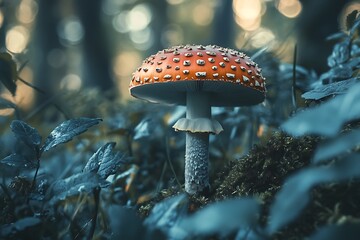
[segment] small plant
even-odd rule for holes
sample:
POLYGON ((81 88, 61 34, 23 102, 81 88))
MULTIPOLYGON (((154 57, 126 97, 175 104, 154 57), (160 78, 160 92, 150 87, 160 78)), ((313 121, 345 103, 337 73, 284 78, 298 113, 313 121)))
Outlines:
MULTIPOLYGON (((109 186, 106 180, 109 175, 116 173, 120 166, 126 162, 124 155, 118 152, 112 153, 115 143, 110 142, 101 147, 94 153, 80 173, 76 173, 64 179, 58 179, 49 185, 46 181, 37 181, 41 160, 43 153, 51 150, 60 144, 65 143, 71 140, 76 136, 84 132, 101 121, 99 118, 79 118, 65 121, 56 127, 42 143, 42 138, 37 130, 21 120, 14 120, 10 126, 12 131, 17 139, 24 144, 27 148, 20 148, 14 153, 6 157, 0 161, 2 173, 7 174, 11 176, 11 171, 17 173, 31 169, 35 169, 32 181, 28 181, 26 177, 15 176, 7 187, 4 183, 0 185, 5 195, 1 195, 3 198, 0 202, 2 206, 2 216, 0 231, 0 237, 5 239, 12 238, 24 238, 28 232, 41 227, 46 230, 40 234, 46 236, 48 235, 57 238, 63 236, 58 232, 51 232, 53 228, 58 228, 51 218, 56 218, 63 214, 63 210, 59 212, 59 208, 64 200, 70 199, 79 196, 93 195, 95 209, 90 217, 92 221, 87 233, 79 232, 73 234, 81 236, 85 235, 93 236, 95 230, 99 204, 100 189, 109 186), (10 174, 4 172, 4 169, 11 169, 10 174), (24 210, 19 212, 19 208, 24 210)), ((71 224, 70 230, 77 229, 78 223, 74 222, 77 215, 74 215, 71 224)), ((64 233, 63 237, 70 233, 64 233)), ((6 178, 3 178, 6 184, 6 178)), ((60 224, 61 220, 56 224, 60 224)))

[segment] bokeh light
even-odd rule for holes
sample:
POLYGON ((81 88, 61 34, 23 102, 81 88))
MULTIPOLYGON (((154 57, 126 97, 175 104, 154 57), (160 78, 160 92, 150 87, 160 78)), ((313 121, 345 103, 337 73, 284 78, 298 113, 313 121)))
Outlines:
POLYGON ((67 44, 74 45, 79 43, 83 38, 85 33, 82 25, 78 18, 73 16, 69 16, 71 17, 64 18, 60 23, 58 27, 58 34, 63 44, 67 44))
POLYGON ((274 47, 275 41, 275 36, 273 32, 271 30, 263 28, 259 28, 253 35, 250 40, 251 44, 252 47, 257 48, 261 48, 266 46, 268 49, 269 51, 273 45, 274 47))
MULTIPOLYGON (((35 90, 32 88, 19 81, 17 81, 17 90, 16 94, 15 99, 16 104, 21 108, 25 110, 30 110, 32 107, 35 100, 35 90)), ((18 73, 20 77, 30 84, 33 84, 34 80, 33 73, 32 69, 29 67, 24 67, 20 73, 18 73)))
POLYGON ((144 4, 137 4, 132 10, 127 13, 126 18, 126 24, 127 24, 130 31, 137 31, 142 30, 148 26, 151 21, 152 17, 152 14, 150 9, 148 5, 144 4))
POLYGON ((133 31, 129 33, 129 36, 132 41, 135 45, 136 48, 140 50, 146 50, 150 48, 154 42, 154 36, 153 32, 150 28, 146 28, 138 31, 133 31))
POLYGON ((4 15, 2 11, 0 9, 0 26, 1 28, 4 22, 4 15))
MULTIPOLYGON (((9 101, 13 103, 19 108, 26 111, 31 109, 35 100, 35 90, 32 88, 19 81, 16 82, 17 88, 16 94, 17 95, 13 96, 7 91, 6 90, 0 94, 0 97, 9 101)), ((33 72, 31 68, 27 66, 22 69, 23 70, 19 73, 19 76, 27 82, 31 84, 33 83, 33 72)), ((14 113, 14 109, 8 108, 10 109, 4 109, 0 110, 0 116, 5 116, 10 115, 14 113)))
POLYGON ((261 0, 233 0, 233 9, 235 16, 235 20, 238 25, 245 30, 249 31, 253 31, 260 27, 261 23, 261 16, 264 11, 263 6, 263 4, 261 0))
POLYGON ((184 0, 167 0, 167 3, 171 5, 176 5, 180 4, 184 2, 184 0))
POLYGON ((192 13, 193 20, 197 25, 201 26, 205 26, 209 25, 212 21, 214 16, 214 8, 210 5, 208 1, 204 2, 202 2, 198 4, 193 8, 192 13))
POLYGON ((11 28, 7 31, 6 36, 6 48, 11 52, 16 53, 20 53, 24 51, 27 46, 29 39, 29 33, 28 29, 22 26, 18 25, 16 26, 11 28))
POLYGON ((277 7, 280 13, 289 18, 294 18, 298 16, 301 12, 302 8, 302 6, 299 0, 280 0, 277 7))
POLYGON ((60 87, 61 89, 70 90, 74 90, 72 91, 78 90, 81 88, 82 84, 82 80, 78 75, 70 73, 71 74, 67 74, 63 79, 61 79, 60 83, 60 87))
POLYGON ((19 5, 16 12, 16 16, 19 21, 24 24, 28 24, 33 22, 38 11, 38 6, 36 1, 30 0, 22 0, 19 5))
POLYGON ((122 51, 114 58, 113 63, 113 71, 115 74, 117 78, 117 82, 118 88, 121 93, 123 100, 126 100, 130 98, 130 96, 128 90, 129 84, 131 77, 132 72, 140 65, 142 61, 142 57, 139 53, 138 51, 122 51))

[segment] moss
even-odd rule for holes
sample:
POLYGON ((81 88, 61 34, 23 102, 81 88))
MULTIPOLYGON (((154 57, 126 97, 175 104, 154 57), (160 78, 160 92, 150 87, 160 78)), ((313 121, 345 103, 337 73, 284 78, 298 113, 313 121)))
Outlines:
MULTIPOLYGON (((230 162, 219 171, 212 184, 212 190, 208 196, 192 196, 190 199, 190 207, 189 212, 193 212, 209 203, 229 198, 241 196, 256 196, 262 200, 263 208, 261 220, 262 224, 266 223, 268 216, 268 209, 273 200, 276 193, 281 187, 287 177, 303 167, 309 165, 310 161, 319 140, 319 138, 310 136, 299 138, 294 138, 280 132, 275 132, 267 141, 253 147, 249 154, 238 160, 230 162)), ((318 187, 312 190, 312 200, 299 217, 280 232, 275 235, 273 239, 303 239, 308 236, 320 226, 333 223, 337 224, 345 222, 360 222, 360 206, 356 203, 360 202, 360 182, 356 181, 351 181, 339 184, 326 184, 318 187)), ((141 206, 139 210, 141 216, 146 217, 154 204, 166 198, 179 193, 182 190, 176 189, 165 189, 158 196, 151 201, 141 206)))

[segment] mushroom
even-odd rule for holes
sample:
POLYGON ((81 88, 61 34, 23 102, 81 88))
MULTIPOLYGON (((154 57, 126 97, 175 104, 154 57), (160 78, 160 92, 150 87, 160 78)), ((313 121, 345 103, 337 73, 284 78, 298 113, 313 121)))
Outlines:
POLYGON ((186 105, 186 118, 179 119, 173 127, 177 131, 186 131, 185 172, 185 191, 190 194, 200 194, 208 191, 210 186, 208 173, 209 157, 209 134, 219 134, 223 129, 219 122, 211 118, 211 106, 241 106, 261 103, 265 97, 265 79, 261 73, 261 68, 244 53, 234 50, 214 45, 185 45, 165 49, 145 59, 140 67, 133 74, 129 89, 131 95, 137 98, 157 103, 186 105))

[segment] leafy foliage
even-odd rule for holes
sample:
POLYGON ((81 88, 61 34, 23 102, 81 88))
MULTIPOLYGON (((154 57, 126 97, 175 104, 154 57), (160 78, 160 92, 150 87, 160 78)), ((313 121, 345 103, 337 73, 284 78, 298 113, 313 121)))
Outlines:
POLYGON ((66 121, 61 124, 54 129, 46 139, 44 144, 41 148, 41 151, 47 151, 53 148, 62 143, 65 143, 71 140, 75 136, 80 134, 84 132, 89 128, 94 125, 98 124, 98 123, 103 120, 99 119, 80 118, 78 119, 74 119, 66 121))
POLYGON ((40 146, 42 139, 38 131, 34 128, 22 121, 18 120, 14 120, 11 124, 10 127, 17 138, 22 141, 31 148, 37 148, 40 146))

